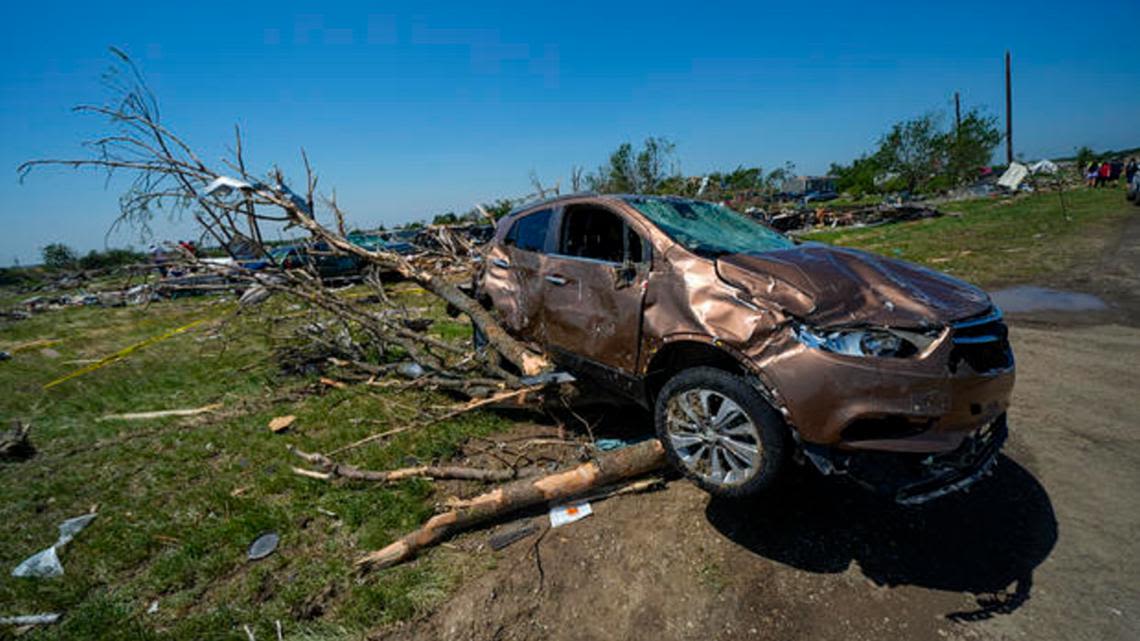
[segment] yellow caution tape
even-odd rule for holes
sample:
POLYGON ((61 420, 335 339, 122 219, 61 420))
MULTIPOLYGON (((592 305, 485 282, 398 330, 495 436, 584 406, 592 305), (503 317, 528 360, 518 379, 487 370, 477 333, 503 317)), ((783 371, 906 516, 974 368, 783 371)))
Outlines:
POLYGON ((178 328, 157 336, 151 337, 123 349, 96 362, 51 381, 43 386, 45 390, 71 379, 101 368, 119 360, 144 347, 157 343, 184 332, 204 322, 207 319, 200 319, 178 328))

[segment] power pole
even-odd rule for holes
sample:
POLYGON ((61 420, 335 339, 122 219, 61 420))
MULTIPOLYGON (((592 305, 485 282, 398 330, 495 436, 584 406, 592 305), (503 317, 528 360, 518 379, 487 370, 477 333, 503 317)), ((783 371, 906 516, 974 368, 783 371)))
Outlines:
POLYGON ((1012 100, 1011 77, 1011 53, 1007 50, 1005 54, 1005 76, 1006 98, 1006 129, 1007 165, 1012 164, 1014 157, 1012 138, 1012 100))
POLYGON ((960 102, 960 97, 959 92, 956 91, 954 95, 955 109, 955 132, 956 138, 960 138, 961 119, 960 102))

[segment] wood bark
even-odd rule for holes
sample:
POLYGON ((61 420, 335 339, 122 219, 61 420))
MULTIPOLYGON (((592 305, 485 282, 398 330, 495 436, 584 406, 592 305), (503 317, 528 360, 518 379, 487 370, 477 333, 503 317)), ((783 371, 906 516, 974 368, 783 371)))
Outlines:
POLYGON ((595 460, 565 471, 534 479, 517 480, 468 501, 463 507, 434 516, 418 529, 382 549, 368 553, 356 561, 357 567, 363 570, 385 568, 412 558, 422 549, 436 544, 458 532, 515 511, 545 503, 561 501, 618 481, 643 475, 662 467, 665 463, 664 449, 658 440, 652 439, 599 457, 595 460))

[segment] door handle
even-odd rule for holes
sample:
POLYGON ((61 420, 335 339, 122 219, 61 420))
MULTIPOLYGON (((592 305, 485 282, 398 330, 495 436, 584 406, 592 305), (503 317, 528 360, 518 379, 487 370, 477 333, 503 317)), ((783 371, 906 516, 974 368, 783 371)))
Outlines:
POLYGON ((495 266, 505 269, 510 269, 510 263, 503 259, 499 258, 495 258, 490 262, 495 266))
POLYGON ((545 275, 545 280, 550 283, 559 286, 564 286, 568 281, 564 278, 559 276, 553 275, 545 275))

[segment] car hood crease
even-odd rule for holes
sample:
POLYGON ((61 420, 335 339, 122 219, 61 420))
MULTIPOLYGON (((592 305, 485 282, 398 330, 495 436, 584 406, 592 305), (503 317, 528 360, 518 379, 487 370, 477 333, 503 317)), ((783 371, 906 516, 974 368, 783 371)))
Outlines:
POLYGON ((717 261, 717 272, 726 282, 761 300, 771 300, 782 307, 785 312, 819 327, 861 326, 886 326, 916 328, 933 327, 985 312, 992 304, 983 291, 964 282, 917 265, 861 251, 811 244, 794 248, 754 254, 734 254, 720 257, 717 261))

